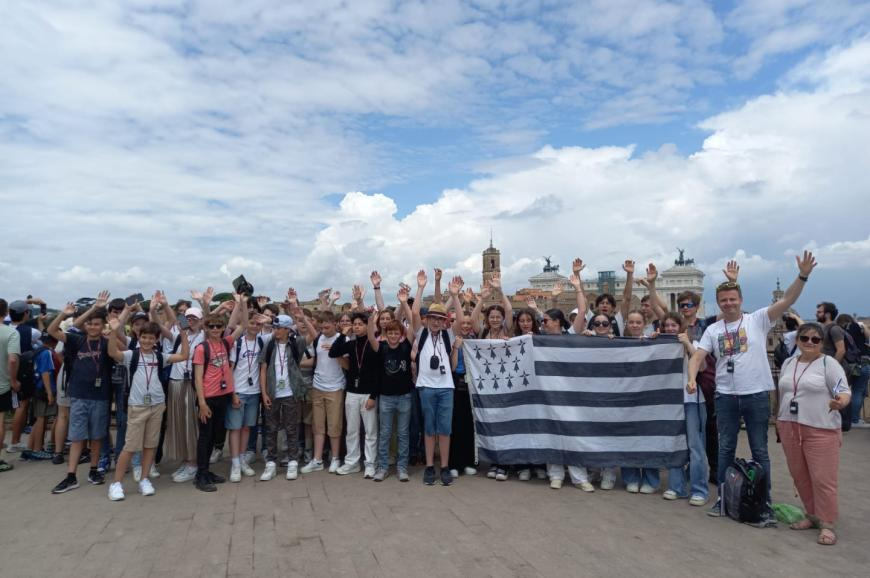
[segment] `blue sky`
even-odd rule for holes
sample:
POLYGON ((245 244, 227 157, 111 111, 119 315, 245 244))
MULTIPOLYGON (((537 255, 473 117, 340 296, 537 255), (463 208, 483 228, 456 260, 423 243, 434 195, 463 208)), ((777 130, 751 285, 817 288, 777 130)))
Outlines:
POLYGON ((870 120, 870 3, 784 0, 744 2, 663 1, 382 1, 295 3, 255 0, 245 2, 89 1, 6 2, 0 11, 0 196, 6 206, 40 218, 7 221, 8 250, 0 257, 0 295, 41 294, 54 302, 108 288, 119 294, 163 288, 172 297, 246 273, 258 288, 277 297, 291 284, 308 296, 329 285, 347 292, 377 267, 391 286, 410 279, 417 268, 439 266, 478 285, 481 253, 494 229, 508 289, 523 288, 548 254, 566 266, 576 254, 589 263, 589 274, 618 267, 623 258, 667 264, 683 246, 714 283, 728 258, 741 258, 749 308, 766 304, 777 276, 794 277, 793 253, 812 247, 821 264, 800 306, 807 312, 821 298, 836 300, 843 310, 869 314, 865 288, 870 282, 870 233, 865 170, 870 120))

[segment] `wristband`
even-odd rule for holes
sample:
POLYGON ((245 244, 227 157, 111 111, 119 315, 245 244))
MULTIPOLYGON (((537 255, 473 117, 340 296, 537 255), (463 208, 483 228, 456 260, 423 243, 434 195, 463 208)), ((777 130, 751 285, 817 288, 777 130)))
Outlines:
POLYGON ((374 286, 374 290, 377 291, 381 290, 381 287, 379 286, 374 286))
POLYGON ((807 276, 798 275, 798 279, 806 283, 809 279, 809 277, 807 276))

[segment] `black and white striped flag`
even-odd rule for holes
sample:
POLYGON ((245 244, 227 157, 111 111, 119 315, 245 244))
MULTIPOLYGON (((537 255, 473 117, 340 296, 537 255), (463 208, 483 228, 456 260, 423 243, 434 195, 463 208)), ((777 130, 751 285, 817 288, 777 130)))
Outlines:
POLYGON ((683 390, 686 382, 683 346, 672 338, 641 339, 535 335, 503 340, 467 340, 464 344, 464 358, 469 380, 480 460, 501 464, 539 464, 548 463, 597 467, 622 466, 660 468, 682 466, 688 461, 683 390))

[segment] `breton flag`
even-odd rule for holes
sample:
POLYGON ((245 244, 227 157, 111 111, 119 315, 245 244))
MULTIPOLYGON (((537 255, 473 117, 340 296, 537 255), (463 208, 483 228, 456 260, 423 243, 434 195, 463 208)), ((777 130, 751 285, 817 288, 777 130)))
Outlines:
POLYGON ((507 340, 465 340, 464 357, 472 403, 479 457, 484 461, 499 464, 541 464, 546 463, 597 467, 614 466, 662 468, 683 466, 688 460, 683 389, 686 383, 683 345, 672 338, 662 336, 655 339, 606 338, 570 335, 528 335, 507 340))

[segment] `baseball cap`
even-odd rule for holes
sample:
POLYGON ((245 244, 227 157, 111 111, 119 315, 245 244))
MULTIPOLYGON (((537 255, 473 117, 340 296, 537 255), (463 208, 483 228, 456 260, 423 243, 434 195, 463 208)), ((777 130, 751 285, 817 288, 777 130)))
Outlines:
POLYGON ((9 311, 18 314, 22 314, 26 313, 29 309, 29 305, 25 301, 21 300, 17 300, 10 303, 8 307, 9 311))
POLYGON ((271 325, 275 328, 282 328, 293 329, 295 325, 293 320, 290 316, 281 314, 275 317, 271 325))
POLYGON ((187 317, 194 317, 198 319, 203 319, 203 314, 201 308, 195 307, 190 307, 185 311, 184 315, 187 317))
POLYGON ((144 312, 138 311, 131 316, 131 322, 134 322, 140 319, 148 320, 149 318, 148 314, 144 312))

